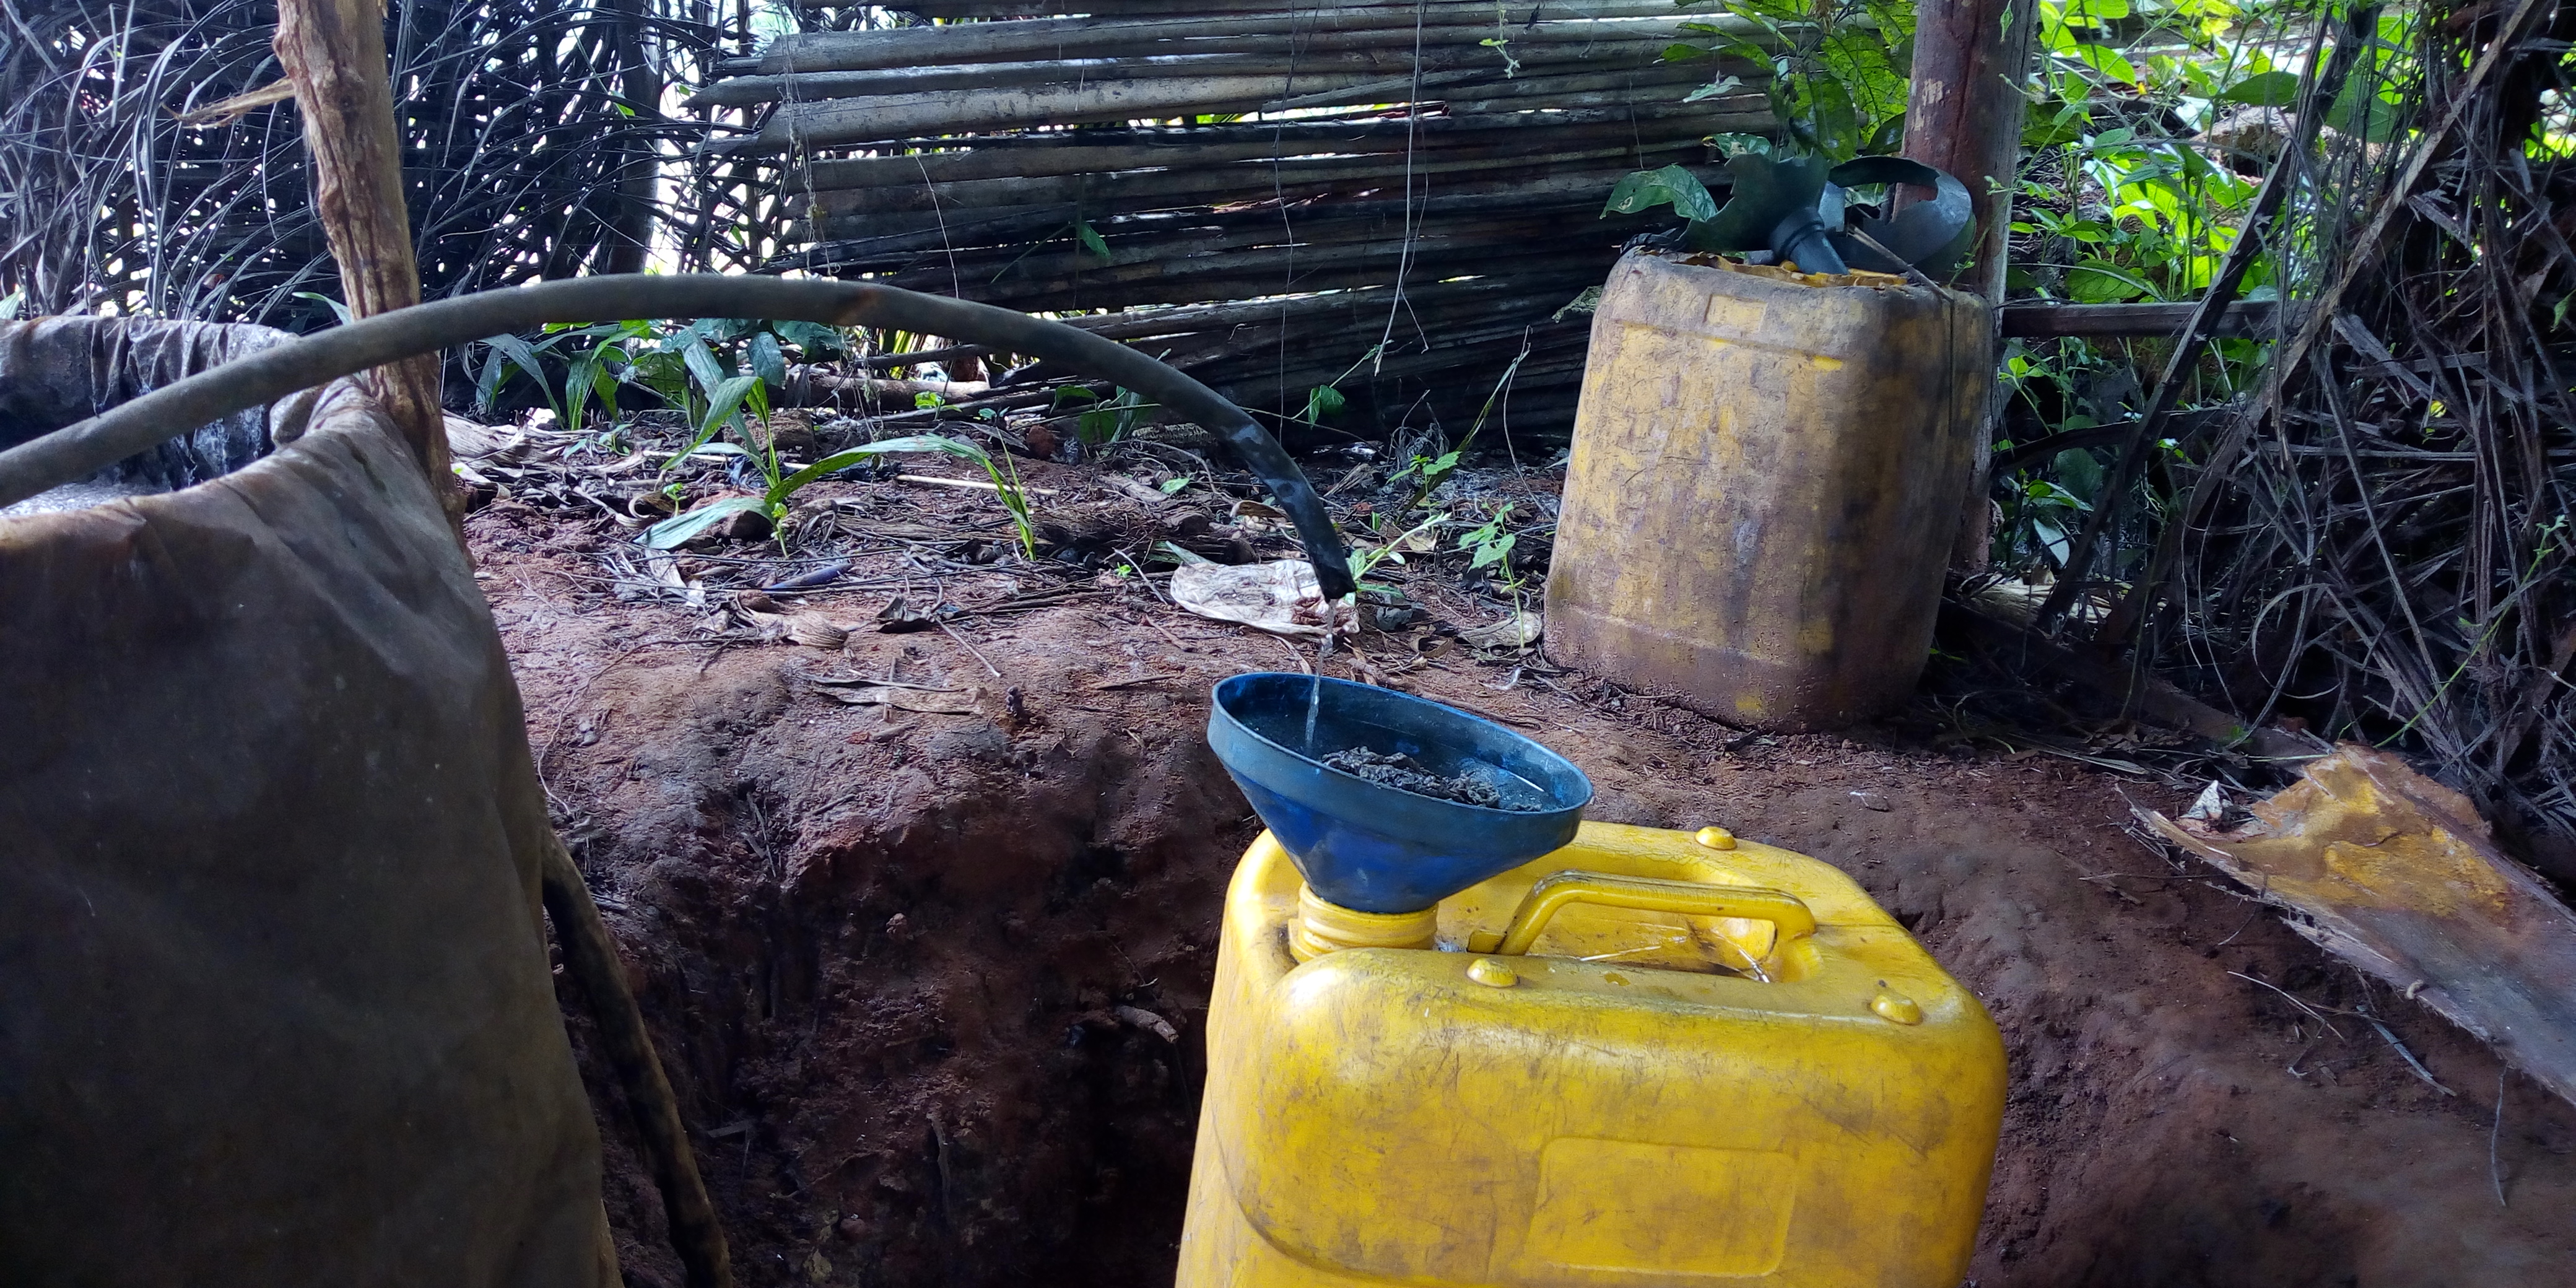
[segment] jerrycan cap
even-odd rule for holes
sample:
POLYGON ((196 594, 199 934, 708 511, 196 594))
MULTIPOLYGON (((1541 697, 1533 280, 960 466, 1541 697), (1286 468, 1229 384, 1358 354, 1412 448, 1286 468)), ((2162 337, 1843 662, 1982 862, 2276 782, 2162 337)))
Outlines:
POLYGON ((1292 673, 1254 673, 1230 677, 1215 687, 1208 731, 1211 748, 1318 897, 1345 908, 1376 914, 1412 913, 1435 907, 1441 899, 1568 844, 1594 791, 1572 762, 1519 733, 1428 699, 1359 683, 1292 673), (1354 747, 1409 756, 1435 776, 1470 776, 1493 787, 1511 809, 1491 808, 1430 797, 1369 781, 1322 763, 1323 758, 1354 747))

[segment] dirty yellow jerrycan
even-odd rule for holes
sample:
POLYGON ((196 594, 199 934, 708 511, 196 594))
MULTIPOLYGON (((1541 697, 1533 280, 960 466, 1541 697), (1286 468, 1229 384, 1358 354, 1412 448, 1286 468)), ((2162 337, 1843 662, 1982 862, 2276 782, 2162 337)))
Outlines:
POLYGON ((1992 384, 1992 314, 1977 298, 1874 273, 1825 277, 1633 251, 1615 266, 1596 310, 1546 594, 1545 651, 1557 661, 1660 692, 1723 721, 1773 728, 1830 727, 1873 716, 1910 694, 1928 655, 1943 574, 1969 498, 1971 467, 1992 384))
POLYGON ((1443 899, 1431 913, 1378 915, 1323 903, 1267 831, 1246 852, 1228 892, 1208 1028, 1208 1076, 1178 1274, 1179 1288, 1316 1288, 1384 1284, 1567 1288, 1732 1284, 1809 1288, 1954 1288, 1968 1267, 1997 1142, 2005 1088, 2003 1045, 1983 1008, 1847 877, 1815 859, 1734 838, 1584 822, 1570 845, 1443 899))
POLYGON ((1804 1287, 1953 1288, 1969 1261, 1999 1129, 2004 1084, 2001 1040, 1983 1009, 1849 879, 1822 863, 1708 828, 1692 834, 1581 822, 1593 788, 1578 766, 1521 734, 1421 697, 1308 675, 1249 674, 1216 685, 1207 730, 1212 751, 1267 825, 1229 887, 1207 1030, 1209 1068, 1179 1272, 1180 1288, 1406 1285, 1559 1288, 1735 1282, 1804 1287))

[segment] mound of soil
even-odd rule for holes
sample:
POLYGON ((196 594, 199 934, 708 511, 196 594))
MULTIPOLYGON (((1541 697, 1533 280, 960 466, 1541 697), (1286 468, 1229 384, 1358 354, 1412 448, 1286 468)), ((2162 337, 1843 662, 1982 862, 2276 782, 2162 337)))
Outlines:
MULTIPOLYGON (((566 830, 624 947, 728 1230, 744 1284, 1154 1284, 1170 1277, 1205 1063, 1201 1043, 1221 892, 1257 824, 1204 745, 1206 694, 1223 675, 1290 664, 1281 641, 1183 615, 1135 580, 911 635, 857 629, 837 651, 707 633, 705 608, 618 601, 590 554, 617 534, 606 522, 503 503, 468 525, 528 700, 531 736, 566 830), (894 680, 854 695, 809 676, 894 680)), ((1305 666, 1395 682, 1526 730, 1584 767, 1599 790, 1592 818, 1689 829, 1711 823, 1826 859, 1854 875, 1984 999, 2007 1035, 2013 1091, 1973 1281, 1984 1286, 2531 1284, 2560 1280, 2576 1254, 2576 1111, 2501 1071, 2484 1047, 2322 954, 2214 875, 2137 838, 2130 802, 2172 809, 2181 795, 2044 756, 1939 744, 1908 732, 1757 738, 1521 657, 1482 659, 1414 637, 1378 637, 1305 666)), ((611 1213, 631 1283, 678 1285, 659 1211, 610 1083, 593 1076, 611 1154, 611 1213)), ((812 606, 861 623, 903 588, 888 581, 815 596, 812 606)))

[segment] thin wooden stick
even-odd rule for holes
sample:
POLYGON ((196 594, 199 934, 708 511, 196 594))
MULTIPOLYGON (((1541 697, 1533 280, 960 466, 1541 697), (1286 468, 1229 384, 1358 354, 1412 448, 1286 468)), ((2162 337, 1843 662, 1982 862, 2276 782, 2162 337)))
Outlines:
MULTIPOLYGON (((1233 16, 1050 18, 913 29, 798 33, 780 38, 758 59, 729 62, 718 70, 729 75, 750 72, 765 76, 920 65, 943 60, 998 59, 1013 56, 1083 57, 1147 47, 1150 43, 1292 37, 1303 47, 1320 51, 1392 43, 1411 45, 1417 24, 1430 39, 1481 39, 1497 25, 1490 4, 1428 4, 1375 6, 1233 16)), ((1719 13, 1676 18, 1672 7, 1657 0, 1586 12, 1549 5, 1549 20, 1519 24, 1533 43, 1550 38, 1590 41, 1617 38, 1625 32, 1666 39, 1678 36, 1680 21, 1705 21, 1746 39, 1764 43, 1770 36, 1754 23, 1719 13)))
POLYGON ((935 623, 957 643, 965 651, 984 667, 993 678, 1002 679, 1002 673, 973 644, 946 622, 941 621, 935 623))
MULTIPOLYGON (((1339 51, 1316 51, 1305 41, 1229 43, 1205 52, 1163 53, 1167 45, 1147 44, 1095 56, 1020 62, 975 62, 962 59, 937 64, 747 76, 717 82, 689 100, 690 106, 746 106, 785 100, 807 102, 954 89, 1070 84, 1103 79, 1146 79, 1194 75, 1331 76, 1349 74, 1385 76, 1411 65, 1410 54, 1390 41, 1339 51)), ((1658 66, 1660 52, 1682 33, 1677 29, 1580 42, 1533 40, 1537 47, 1515 54, 1521 68, 1619 64, 1640 68, 1658 66)), ((1502 61, 1472 36, 1489 34, 1491 28, 1472 28, 1455 41, 1425 48, 1424 66, 1434 70, 1502 74, 1502 61)), ((1753 84, 1769 80, 1769 68, 1736 58, 1712 64, 1753 84)))
POLYGON ((2503 1185, 2499 1160, 2499 1144, 2509 1068, 2500 1067, 2495 1111, 2490 1134, 2490 1178, 2500 1207, 2508 1207, 2503 1185))
POLYGON ((624 1091, 671 1228, 671 1238, 693 1288, 729 1288, 733 1281, 725 1238, 708 1196, 671 1089, 625 976, 625 967, 582 875, 551 826, 542 831, 541 897, 563 952, 566 971, 581 989, 600 1033, 603 1057, 624 1091))
MULTIPOLYGON (((400 139, 395 123, 380 8, 374 0, 281 0, 274 49, 294 89, 314 170, 314 204, 338 265, 346 304, 355 317, 368 317, 419 303, 420 285, 404 198, 400 139)), ((461 519, 464 500, 451 472, 439 395, 440 361, 426 353, 378 369, 365 377, 371 392, 392 418, 453 522, 461 519)))
MULTIPOLYGON (((971 136, 935 152, 818 161, 788 173, 781 183, 790 192, 916 185, 925 170, 939 184, 1156 169, 1164 170, 1329 157, 1348 163, 1403 153, 1402 142, 1358 130, 1355 137, 1320 140, 1221 137, 1154 143, 1044 148, 1008 146, 1011 136, 971 136)), ((1632 148, 1636 153, 1658 153, 1702 147, 1693 123, 1648 122, 1641 127, 1555 126, 1538 133, 1542 149, 1554 152, 1576 147, 1592 154, 1632 148)), ((1525 128, 1521 131, 1426 130, 1416 155, 1436 160, 1480 160, 1499 163, 1527 160, 1533 151, 1525 128)), ((1470 118, 1425 124, 1478 124, 1495 118, 1470 118)))
MULTIPOLYGON (((954 479, 908 474, 895 475, 896 481, 937 487, 997 493, 1002 489, 991 481, 966 479, 954 479)), ((1016 489, 1030 496, 1049 497, 1057 495, 1056 490, 1031 487, 1016 489)))
MULTIPOLYGON (((1079 201, 1094 210, 1120 203, 1134 205, 1151 198, 1190 198, 1160 202, 1169 205, 1217 204, 1254 199, 1295 200, 1311 187, 1318 194, 1401 177, 1406 171, 1400 153, 1361 157, 1269 158, 1144 170, 1093 170, 1053 176, 1019 176, 922 184, 918 180, 845 188, 818 187, 806 196, 808 210, 831 214, 926 210, 935 202, 942 210, 1079 201)), ((1554 176, 1560 167, 1583 172, 1594 186, 1608 185, 1635 168, 1641 148, 1626 145, 1531 153, 1525 149, 1506 163, 1486 154, 1418 159, 1411 173, 1418 175, 1466 173, 1487 184, 1554 176)), ((1653 149, 1656 154, 1693 149, 1696 141, 1678 141, 1653 149)))

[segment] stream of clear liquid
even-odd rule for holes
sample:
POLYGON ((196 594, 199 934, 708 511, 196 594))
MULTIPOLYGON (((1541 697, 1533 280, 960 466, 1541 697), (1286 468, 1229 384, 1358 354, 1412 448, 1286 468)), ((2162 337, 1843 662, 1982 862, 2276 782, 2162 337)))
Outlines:
POLYGON ((1303 754, 1311 757, 1313 753, 1316 727, 1320 701, 1320 679, 1310 674, 1308 711, 1305 718, 1303 754))

